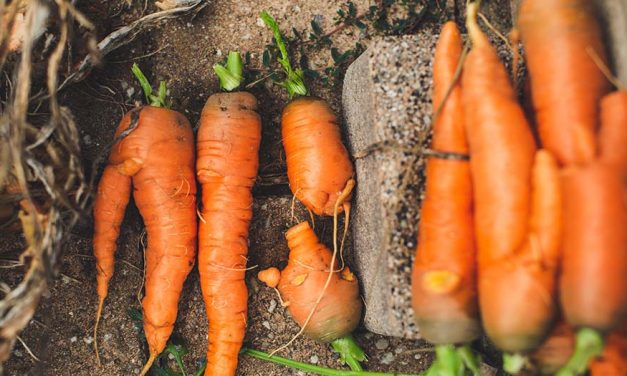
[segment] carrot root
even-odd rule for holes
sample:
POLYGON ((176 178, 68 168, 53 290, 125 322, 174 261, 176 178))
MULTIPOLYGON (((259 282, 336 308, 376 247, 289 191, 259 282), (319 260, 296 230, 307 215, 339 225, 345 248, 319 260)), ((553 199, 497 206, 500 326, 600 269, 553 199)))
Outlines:
POLYGON ((152 366, 158 355, 159 354, 155 351, 151 350, 150 356, 147 362, 141 371, 139 375, 140 376, 145 376, 148 372, 152 366))
POLYGON ((575 340, 575 348, 572 356, 566 365, 557 372, 556 376, 571 376, 584 374, 591 360, 598 356, 602 353, 604 345, 604 341, 600 333, 594 329, 586 328, 582 328, 577 332, 575 340))
POLYGON ((348 365, 351 370, 356 371, 362 371, 363 369, 360 362, 365 361, 367 358, 364 351, 354 339, 352 335, 348 334, 331 342, 332 349, 340 355, 340 358, 344 364, 348 365))
POLYGON ((98 349, 98 342, 97 338, 99 322, 101 317, 104 303, 104 298, 100 297, 99 299, 99 303, 96 314, 96 318, 94 328, 94 349, 96 357, 96 360, 99 367, 101 366, 101 362, 98 349))

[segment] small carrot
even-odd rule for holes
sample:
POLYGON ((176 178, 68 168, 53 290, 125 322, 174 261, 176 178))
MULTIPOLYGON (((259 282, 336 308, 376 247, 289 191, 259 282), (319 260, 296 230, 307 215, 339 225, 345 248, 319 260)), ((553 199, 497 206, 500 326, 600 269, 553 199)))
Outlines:
POLYGON ((557 309, 555 302, 557 262, 561 229, 561 201, 557 165, 551 154, 543 150, 536 152, 535 142, 524 114, 518 102, 507 73, 496 52, 477 24, 478 3, 468 3, 467 26, 472 48, 464 64, 462 78, 462 94, 466 131, 469 143, 475 210, 475 230, 478 254, 478 283, 480 310, 486 332, 498 347, 507 352, 523 352, 531 350, 540 344, 549 330, 557 309))
POLYGON ((593 49, 605 62, 606 52, 602 42, 602 33, 591 2, 586 0, 524 0, 519 8, 518 19, 518 26, 525 51, 531 86, 533 102, 540 134, 544 148, 553 153, 561 165, 590 162, 595 156, 594 135, 598 129, 599 101, 603 95, 609 91, 609 83, 586 50, 593 49))
MULTIPOLYGON (((141 374, 146 374, 158 354, 162 352, 172 331, 177 314, 178 302, 184 282, 194 263, 196 247, 196 187, 193 169, 194 160, 193 133, 187 119, 179 113, 164 107, 166 90, 165 83, 161 83, 158 95, 153 95, 150 85, 137 66, 133 65, 133 71, 139 80, 151 105, 142 107, 125 114, 114 136, 119 139, 112 148, 108 164, 100 181, 94 208, 94 253, 96 260, 99 304, 94 332, 96 338, 98 324, 114 267, 115 243, 120 231, 120 225, 133 188, 133 197, 146 226, 147 233, 145 298, 142 303, 144 311, 144 328, 150 351, 150 357, 141 374)), ((98 354, 96 339, 93 343, 98 354)))
POLYGON ((248 291, 244 280, 246 268, 248 245, 248 230, 252 215, 253 198, 251 190, 256 180, 258 165, 258 153, 261 137, 261 121, 257 111, 257 101, 251 93, 234 91, 238 88, 242 79, 242 62, 238 52, 229 52, 226 67, 219 65, 214 66, 221 88, 227 92, 212 95, 207 101, 202 112, 198 132, 196 169, 198 180, 202 187, 202 202, 201 221, 199 225, 199 263, 200 281, 209 323, 207 362, 206 375, 235 375, 239 353, 246 331, 248 291))
POLYGON ((349 209, 351 195, 344 194, 346 190, 354 186, 354 170, 347 151, 342 142, 337 119, 327 103, 322 99, 311 97, 304 83, 302 69, 294 70, 290 63, 288 54, 277 23, 267 12, 263 11, 260 16, 273 33, 281 54, 279 61, 288 76, 282 84, 288 91, 291 101, 283 110, 281 121, 283 142, 285 150, 289 183, 293 193, 308 209, 319 215, 333 216, 342 211, 349 209), (340 197, 344 197, 341 202, 337 202, 340 197))
MULTIPOLYGON (((425 198, 422 203, 418 245, 413 268, 412 285, 412 304, 419 329, 423 338, 439 347, 469 343, 480 336, 480 329, 476 280, 476 257, 473 221, 473 198, 469 161, 430 158, 427 163, 425 198)), ((462 39, 455 22, 449 21, 442 28, 436 48, 433 66, 433 110, 440 109, 434 121, 431 149, 444 152, 468 153, 461 99, 461 84, 454 82, 456 70, 462 56, 462 39), (452 85, 449 95, 445 100, 446 93, 452 85)), ((432 369, 442 363, 441 359, 435 359, 432 369)), ((436 351, 436 357, 442 352, 436 351)))
POLYGON ((365 354, 350 334, 356 327, 360 321, 362 306, 357 279, 347 266, 337 271, 336 251, 333 253, 319 241, 308 222, 303 222, 287 230, 286 236, 290 252, 287 266, 280 272, 280 278, 277 282, 274 270, 270 273, 259 273, 258 278, 271 287, 277 287, 292 317, 301 327, 301 331, 312 339, 331 344, 335 351, 339 352, 342 360, 354 370, 362 370, 359 362, 365 360, 365 354))

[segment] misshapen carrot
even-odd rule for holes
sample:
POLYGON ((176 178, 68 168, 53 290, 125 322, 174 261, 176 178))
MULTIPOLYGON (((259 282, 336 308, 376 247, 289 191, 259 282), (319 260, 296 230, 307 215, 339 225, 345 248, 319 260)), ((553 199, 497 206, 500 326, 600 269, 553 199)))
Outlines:
MULTIPOLYGON (((435 344, 456 344, 467 343, 479 337, 480 331, 476 284, 476 258, 472 206, 473 196, 469 162, 460 160, 432 158, 427 161, 426 174, 426 193, 422 204, 418 244, 412 279, 412 304, 421 335, 428 341, 435 344)), ((432 149, 443 152, 469 153, 465 134, 460 83, 455 84, 444 104, 442 104, 447 91, 453 83, 455 71, 462 54, 462 39, 455 23, 449 20, 443 27, 435 50, 433 106, 434 111, 442 106, 433 126, 432 149)))
POLYGON ((556 284, 555 277, 561 228, 559 177, 555 160, 547 151, 536 152, 533 138, 524 114, 518 103, 505 69, 487 38, 480 29, 476 21, 478 6, 474 1, 468 5, 468 30, 473 46, 466 60, 462 77, 462 94, 467 135, 469 141, 475 208, 475 223, 478 254, 478 281, 480 308, 485 329, 489 337, 504 351, 513 352, 528 351, 539 345, 549 329, 556 312, 555 296, 556 284))
MULTIPOLYGON (((194 263, 196 251, 196 187, 193 167, 195 158, 192 129, 185 117, 177 112, 164 108, 145 106, 138 110, 134 110, 124 116, 116 132, 116 138, 127 132, 131 123, 137 122, 135 128, 112 147, 109 164, 100 182, 94 210, 95 229, 94 246, 98 274, 99 314, 107 292, 107 286, 113 272, 113 256, 120 225, 132 186, 134 200, 144 221, 148 238, 145 271, 146 276, 145 295, 142 303, 144 312, 144 329, 150 352, 150 358, 141 374, 145 374, 156 357, 163 350, 172 331, 177 314, 178 302, 184 282, 194 263)), ((160 98, 153 97, 153 105, 165 105, 165 88, 163 84, 160 98)))
MULTIPOLYGON (((362 306, 357 279, 347 266, 338 271, 338 264, 332 252, 320 242, 308 222, 303 222, 287 230, 286 237, 290 251, 287 265, 280 273, 278 288, 284 302, 294 320, 299 324, 306 335, 321 342, 331 343, 335 350, 339 352, 343 360, 350 365, 353 370, 361 369, 359 361, 364 359, 363 352, 350 335, 360 321, 362 306), (352 357, 355 353, 359 354, 356 359, 352 357)), ((270 272, 260 272, 258 277, 272 288, 276 283, 276 270, 272 267, 270 272)))
POLYGON ((589 51, 593 49, 604 61, 606 54, 599 25, 594 13, 593 2, 585 0, 524 0, 519 8, 518 25, 525 50, 536 117, 543 146, 555 155, 560 164, 578 164, 591 161, 595 155, 594 135, 598 127, 599 101, 604 94, 609 91, 609 83, 591 57, 589 51))
MULTIPOLYGON (((248 293, 244 279, 246 269, 248 245, 248 230, 252 215, 253 198, 251 190, 256 180, 258 165, 258 153, 261 137, 261 120, 256 112, 257 102, 253 95, 245 92, 226 92, 212 95, 207 101, 202 111, 198 133, 196 169, 198 180, 202 187, 202 219, 199 226, 199 260, 198 265, 209 326, 206 375, 235 375, 238 361, 238 354, 244 338, 247 318, 247 303, 248 293)), ((214 67, 221 78, 222 89, 232 90, 239 86, 227 85, 228 78, 241 80, 241 59, 238 53, 231 51, 227 65, 233 73, 214 67)))
POLYGON ((283 110, 281 121, 283 142, 285 148, 288 176, 291 189, 295 196, 310 210, 316 214, 333 216, 350 206, 351 195, 345 192, 354 185, 353 177, 354 171, 347 151, 342 141, 336 117, 326 102, 318 98, 311 97, 304 83, 302 70, 293 70, 277 22, 264 10, 259 16, 273 32, 281 54, 280 62, 286 73, 287 77, 283 84, 286 88, 291 99, 295 97, 283 110))

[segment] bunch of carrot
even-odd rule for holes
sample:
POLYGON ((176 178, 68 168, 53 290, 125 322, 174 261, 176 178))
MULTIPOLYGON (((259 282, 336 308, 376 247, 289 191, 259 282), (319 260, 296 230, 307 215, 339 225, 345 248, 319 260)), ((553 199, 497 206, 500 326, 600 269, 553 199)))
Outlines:
MULTIPOLYGON (((591 364, 593 372, 601 367, 593 359, 602 353, 604 337, 624 323, 627 310, 627 205, 625 198, 627 178, 627 96, 623 90, 608 95, 609 84, 602 71, 606 58, 599 25, 589 2, 577 0, 524 0, 521 5, 518 23, 530 76, 532 101, 542 149, 538 149, 529 123, 497 53, 477 23, 479 1, 467 3, 467 31, 472 46, 464 61, 461 38, 453 23, 444 25, 435 53, 433 107, 435 112, 432 148, 441 153, 470 154, 470 163, 459 159, 430 159, 426 167, 427 185, 422 210, 418 246, 413 275, 413 304, 417 322, 425 338, 439 347, 467 344, 478 336, 479 315, 488 338, 506 354, 506 366, 520 354, 528 354, 541 347, 531 358, 564 376, 580 374, 591 364), (560 312, 561 307, 566 323, 544 343, 560 312), (571 327, 578 330, 571 340, 567 335, 571 327)), ((626 354, 620 346, 622 333, 609 334, 604 367, 619 367, 626 354)), ((432 368, 439 367, 437 358, 432 368)))
MULTIPOLYGON (((95 227, 94 252, 97 261, 99 301, 95 335, 113 270, 115 243, 133 185, 135 200, 145 221, 148 234, 146 296, 144 303, 145 329, 151 355, 141 374, 146 374, 157 355, 162 351, 174 325, 178 300, 184 280, 194 263, 196 246, 196 180, 202 187, 202 204, 198 214, 198 266, 209 325, 206 375, 234 375, 246 328, 248 295, 244 278, 247 267, 248 230, 252 214, 252 190, 257 174, 261 127, 255 96, 237 90, 243 81, 242 62, 239 53, 230 52, 224 66, 218 64, 213 67, 225 92, 212 95, 207 101, 201 115, 194 155, 192 130, 181 114, 156 108, 165 106, 165 83, 161 84, 158 95, 154 95, 145 77, 134 67, 151 106, 134 110, 125 116, 116 134, 119 138, 112 149, 110 160, 101 180, 94 210, 95 227), (196 166, 196 179, 191 175, 190 164, 196 166), (160 298, 155 297, 159 289, 168 292, 160 298)), ((295 196, 314 214, 334 216, 334 253, 319 242, 306 221, 287 232, 288 244, 292 250, 287 268, 281 274, 274 268, 276 284, 290 306, 291 313, 310 337, 330 343, 352 369, 361 369, 360 363, 366 356, 349 334, 359 323, 362 308, 357 280, 348 267, 338 266, 337 227, 338 214, 346 212, 345 235, 354 183, 352 163, 342 142, 336 118, 326 101, 309 96, 300 70, 293 70, 276 22, 265 11, 261 16, 273 31, 282 55, 281 63, 287 74, 285 85, 291 98, 297 96, 284 109, 281 123, 290 185, 295 196)))

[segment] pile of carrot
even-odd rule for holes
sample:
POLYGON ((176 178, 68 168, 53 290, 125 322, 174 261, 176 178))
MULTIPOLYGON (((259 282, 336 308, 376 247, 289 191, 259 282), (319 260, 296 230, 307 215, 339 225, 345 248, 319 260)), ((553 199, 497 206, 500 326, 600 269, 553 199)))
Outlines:
MULTIPOLYGON (((526 114, 494 47, 478 24, 479 1, 467 3, 467 26, 470 51, 463 57, 461 39, 453 23, 444 24, 435 52, 433 106, 435 115, 431 148, 439 153, 427 162, 426 183, 413 276, 413 304, 417 322, 425 338, 437 347, 455 345, 460 349, 478 336, 479 315, 486 334, 497 347, 505 352, 505 367, 513 373, 522 363, 515 361, 525 355, 539 370, 564 376, 582 374, 589 366, 593 374, 621 375, 625 365, 624 333, 617 329, 626 324, 627 304, 627 94, 622 90, 610 93, 602 35, 592 4, 582 0, 523 0, 517 24, 524 49, 530 84, 532 114, 526 114), (469 155, 470 162, 440 157, 449 153, 469 155), (539 143, 534 139, 533 125, 538 127, 539 143), (560 315, 565 320, 553 330, 560 315)), ((438 357, 432 367, 438 368, 438 357)))
MULTIPOLYGON (((433 152, 426 168, 426 185, 412 280, 412 306, 423 337, 436 346, 436 358, 427 375, 478 374, 480 365, 469 345, 484 333, 505 353, 505 368, 513 372, 529 361, 539 372, 567 376, 591 371, 592 375, 627 375, 627 91, 609 73, 601 28, 590 2, 582 0, 523 0, 517 26, 525 53, 531 98, 531 113, 525 112, 492 43, 478 24, 479 0, 467 3, 467 47, 454 21, 444 24, 435 51, 433 74, 433 152)), ((133 68, 150 104, 128 112, 117 129, 108 164, 100 180, 94 208, 94 238, 99 302, 95 328, 95 337, 114 269, 116 242, 131 192, 148 231, 143 326, 151 353, 142 374, 147 373, 172 333, 183 283, 194 265, 198 238, 198 269, 209 325, 206 375, 234 375, 246 330, 248 293, 244 279, 247 268, 248 240, 262 126, 254 95, 239 90, 243 77, 240 53, 230 52, 225 64, 213 66, 223 91, 208 98, 201 115, 196 142, 188 121, 179 113, 168 109, 164 82, 155 93, 137 66, 133 68), (196 208, 196 181, 202 189, 200 208, 196 208)), ((290 253, 285 269, 270 268, 259 272, 258 278, 279 293, 283 304, 301 328, 300 333, 331 345, 354 372, 361 372, 365 354, 352 337, 363 310, 357 278, 342 259, 344 236, 338 247, 338 216, 343 213, 346 236, 355 181, 353 165, 341 138, 337 118, 326 101, 309 95, 302 70, 293 68, 277 22, 265 11, 259 16, 273 32, 285 77, 281 83, 291 97, 280 118, 290 187, 294 195, 313 215, 333 216, 334 230, 332 251, 319 240, 310 222, 300 222, 285 232, 290 253)))

